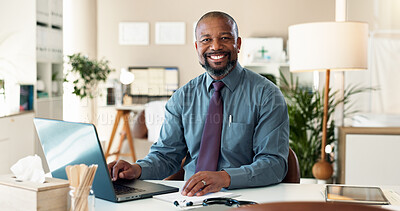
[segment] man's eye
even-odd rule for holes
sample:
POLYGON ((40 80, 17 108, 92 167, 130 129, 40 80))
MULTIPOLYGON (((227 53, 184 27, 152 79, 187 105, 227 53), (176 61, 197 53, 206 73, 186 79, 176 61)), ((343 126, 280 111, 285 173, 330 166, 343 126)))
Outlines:
POLYGON ((230 40, 232 38, 230 37, 223 37, 220 39, 225 40, 230 40))
POLYGON ((202 40, 200 41, 202 42, 208 42, 212 39, 207 38, 202 40))

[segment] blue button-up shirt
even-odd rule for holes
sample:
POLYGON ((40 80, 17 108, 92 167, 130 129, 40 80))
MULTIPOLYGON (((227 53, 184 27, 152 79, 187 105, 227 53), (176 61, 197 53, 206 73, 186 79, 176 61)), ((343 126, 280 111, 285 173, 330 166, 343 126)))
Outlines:
MULTIPOLYGON (((286 174, 289 143, 289 122, 286 103, 279 89, 272 83, 263 77, 242 67, 237 63, 236 67, 222 80, 226 85, 221 91, 223 102, 223 120, 220 155, 217 170, 224 170, 231 176, 231 182, 229 188, 236 188, 262 186, 281 182, 286 174)), ((213 79, 208 73, 204 73, 177 90, 166 104, 165 118, 158 141, 151 147, 150 152, 144 159, 136 162, 142 167, 141 179, 162 179, 178 171, 182 159, 187 156, 184 168, 186 180, 194 174, 200 148, 201 139, 210 100, 214 90, 212 85, 213 79)))

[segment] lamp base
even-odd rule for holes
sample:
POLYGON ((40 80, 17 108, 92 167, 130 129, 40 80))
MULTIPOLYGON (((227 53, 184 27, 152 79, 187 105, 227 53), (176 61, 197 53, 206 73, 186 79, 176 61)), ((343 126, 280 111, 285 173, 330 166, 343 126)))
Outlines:
POLYGON ((329 179, 332 175, 333 171, 332 165, 328 162, 324 160, 321 160, 319 161, 313 165, 312 171, 313 175, 316 179, 325 180, 329 179))

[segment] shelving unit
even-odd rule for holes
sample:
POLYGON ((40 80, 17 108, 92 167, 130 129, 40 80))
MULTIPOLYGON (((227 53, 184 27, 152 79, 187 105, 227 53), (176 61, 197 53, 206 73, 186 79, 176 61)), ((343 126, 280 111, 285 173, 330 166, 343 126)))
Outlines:
POLYGON ((1 162, 0 169, 0 174, 7 174, 11 173, 10 167, 22 158, 35 153, 34 127, 32 121, 34 115, 34 111, 20 111, 20 85, 34 85, 36 81, 36 54, 35 49, 36 45, 35 34, 36 27, 35 18, 35 2, 30 0, 13 0, 11 1, 0 1, 0 72, 1 78, 4 82, 2 93, 0 96, 0 128, 0 158, 1 162))
MULTIPOLYGON (((62 97, 63 93, 63 31, 62 19, 63 13, 63 0, 36 0, 36 34, 37 32, 36 48, 37 62, 36 60, 37 74, 37 81, 36 86, 37 90, 36 99, 35 116, 39 117, 57 119, 63 119, 63 101, 62 97)), ((36 136, 35 153, 42 157, 42 163, 45 171, 48 172, 48 167, 45 161, 43 152, 38 138, 36 136)))
POLYGON ((257 73, 262 74, 270 74, 274 76, 277 80, 277 81, 279 85, 280 71, 285 75, 285 78, 289 73, 289 64, 287 63, 276 63, 270 62, 272 63, 256 63, 244 64, 243 67, 246 68, 247 68, 257 73))
POLYGON ((36 50, 37 56, 37 97, 36 116, 41 117, 58 119, 62 119, 62 96, 63 92, 62 87, 63 66, 62 21, 62 0, 37 0, 36 3, 37 27, 37 46, 36 50))

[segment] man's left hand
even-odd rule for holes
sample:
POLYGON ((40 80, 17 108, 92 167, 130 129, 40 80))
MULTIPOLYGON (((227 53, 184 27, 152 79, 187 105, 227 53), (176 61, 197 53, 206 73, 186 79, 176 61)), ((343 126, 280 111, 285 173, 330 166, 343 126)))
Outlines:
POLYGON ((217 192, 221 190, 223 188, 229 187, 231 179, 228 173, 224 171, 200 171, 192 176, 185 184, 182 190, 182 195, 187 196, 201 196, 207 193, 212 192, 217 192))

